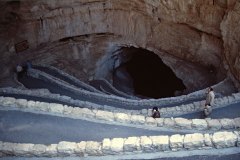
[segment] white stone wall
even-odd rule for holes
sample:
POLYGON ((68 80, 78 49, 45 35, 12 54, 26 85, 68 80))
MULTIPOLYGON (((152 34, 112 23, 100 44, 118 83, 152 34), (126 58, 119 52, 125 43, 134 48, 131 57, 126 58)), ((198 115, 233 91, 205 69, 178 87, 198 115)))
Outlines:
POLYGON ((97 120, 110 122, 114 122, 126 124, 137 125, 140 127, 151 127, 158 128, 162 127, 176 129, 176 130, 180 129, 197 130, 210 130, 214 131, 219 130, 229 130, 236 129, 240 128, 240 118, 230 119, 197 119, 173 118, 159 118, 155 119, 151 117, 137 114, 130 113, 114 112, 101 110, 93 108, 94 109, 74 107, 55 103, 50 103, 21 99, 17 99, 10 97, 0 97, 0 102, 1 106, 0 109, 5 110, 11 109, 14 110, 20 110, 28 112, 32 112, 37 113, 61 116, 78 119, 97 120))
MULTIPOLYGON (((38 97, 46 98, 56 100, 63 102, 68 103, 74 106, 78 106, 83 108, 96 109, 104 110, 109 111, 115 112, 133 114, 131 113, 137 114, 141 114, 145 116, 149 115, 150 112, 151 114, 151 109, 147 110, 148 109, 136 110, 130 110, 118 108, 112 106, 100 105, 94 103, 78 100, 74 100, 70 97, 66 96, 62 96, 58 94, 53 94, 49 93, 49 91, 45 89, 31 90, 21 90, 13 88, 0 88, 0 93, 7 94, 15 94, 30 95, 38 97)), ((160 109, 161 117, 165 117, 180 116, 184 114, 190 113, 203 110, 204 102, 206 101, 198 101, 200 102, 195 102, 188 104, 179 106, 162 108, 160 109)), ((230 104, 239 103, 240 101, 240 93, 235 93, 230 96, 228 96, 221 98, 216 98, 214 108, 225 107, 225 106, 230 104)), ((140 105, 138 103, 142 103, 141 105, 146 105, 144 101, 142 100, 140 101, 125 99, 125 101, 122 97, 122 103, 126 105, 132 105, 136 106, 140 105)), ((155 100, 145 100, 149 102, 149 108, 152 108, 156 102, 155 100)), ((112 97, 108 96, 109 97, 101 97, 106 99, 107 101, 111 101, 112 97)), ((5 102, 8 103, 12 103, 10 102, 5 102)), ((86 93, 87 94, 90 92, 86 93)))
POLYGON ((0 141, 0 157, 10 156, 33 157, 57 157, 76 156, 80 157, 93 156, 98 156, 111 155, 144 153, 163 152, 175 151, 184 150, 196 150, 216 148, 216 149, 220 148, 239 147, 240 140, 238 131, 232 132, 225 132, 216 132, 210 135, 198 133, 182 135, 176 134, 177 135, 167 136, 162 135, 158 136, 146 136, 136 137, 105 139, 104 138, 102 142, 90 141, 72 142, 62 141, 57 144, 52 144, 48 145, 40 144, 18 143, 14 143, 4 142, 0 141))

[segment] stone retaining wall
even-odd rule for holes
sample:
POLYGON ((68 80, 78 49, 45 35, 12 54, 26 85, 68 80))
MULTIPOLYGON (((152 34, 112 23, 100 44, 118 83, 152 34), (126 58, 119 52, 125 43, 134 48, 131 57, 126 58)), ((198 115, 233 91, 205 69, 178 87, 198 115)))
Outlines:
MULTIPOLYGON (((97 93, 101 93, 101 91, 99 91, 90 85, 87 84, 79 80, 73 76, 55 67, 46 65, 36 65, 38 66, 48 68, 70 79, 77 84, 84 87, 85 88, 86 88, 90 91, 92 91, 97 93)), ((108 81, 104 79, 99 79, 105 82, 103 83, 106 83, 112 90, 118 94, 123 96, 124 97, 128 98, 137 99, 137 97, 131 96, 125 93, 118 90, 111 85, 108 81)))
POLYGON ((0 157, 10 156, 33 157, 58 157, 75 156, 79 157, 92 156, 117 155, 131 154, 142 153, 165 152, 177 151, 186 150, 195 150, 210 149, 214 148, 216 149, 234 147, 240 147, 240 131, 229 132, 223 131, 225 132, 216 132, 213 134, 204 134, 198 133, 182 135, 178 134, 170 136, 165 135, 155 136, 127 137, 129 138, 114 138, 112 139, 106 138, 101 141, 102 142, 90 141, 72 142, 62 141, 57 144, 44 145, 44 144, 17 143, 13 143, 5 142, 0 141, 0 157))
MULTIPOLYGON (((69 86, 65 85, 65 83, 54 79, 53 77, 42 72, 41 71, 33 70, 32 73, 33 76, 42 79, 49 81, 54 81, 54 83, 59 85, 59 86, 77 93, 78 94, 82 94, 89 97, 93 99, 97 99, 101 100, 104 99, 109 102, 120 103, 123 105, 131 106, 132 107, 136 107, 136 109, 140 106, 147 106, 151 108, 153 107, 151 106, 160 106, 166 104, 171 104, 183 102, 187 100, 196 99, 196 97, 203 96, 203 90, 199 91, 198 90, 198 94, 191 94, 183 96, 167 98, 166 99, 152 100, 153 99, 147 100, 136 100, 126 99, 124 98, 111 95, 104 95, 81 90, 81 91, 78 90, 74 87, 69 86)), ((203 100, 186 105, 176 106, 175 108, 173 107, 166 108, 162 110, 161 111, 162 116, 166 117, 169 116, 175 116, 180 115, 185 113, 194 112, 202 110, 205 101, 203 100)), ((223 98, 219 98, 215 100, 216 104, 214 107, 221 107, 234 101, 240 102, 240 98, 238 94, 233 95, 235 96, 228 96, 223 98)), ((112 107, 111 105, 110 108, 112 107)))
MULTIPOLYGON (((161 108, 160 111, 161 111, 161 115, 165 117, 178 116, 180 116, 184 114, 191 113, 199 111, 202 111, 205 103, 205 100, 201 101, 198 101, 188 104, 172 107, 161 108)), ((239 103, 240 101, 240 92, 238 93, 233 93, 232 95, 219 98, 216 98, 214 104, 212 108, 214 109, 224 107, 231 104, 239 103)))
POLYGON ((9 94, 24 95, 36 97, 49 99, 51 100, 55 100, 66 103, 73 105, 71 106, 76 106, 81 108, 85 107, 86 108, 93 109, 97 109, 109 111, 123 112, 130 113, 141 114, 141 110, 131 110, 123 109, 105 105, 101 105, 86 101, 77 100, 73 99, 70 97, 58 94, 55 94, 51 93, 46 89, 36 89, 32 90, 26 89, 20 89, 12 88, 8 87, 10 88, 0 88, 0 93, 5 94, 9 94))
POLYGON ((111 91, 112 90, 116 93, 122 97, 126 97, 127 98, 140 100, 140 98, 133 96, 127 94, 123 92, 118 90, 114 87, 111 85, 113 84, 111 84, 105 79, 98 79, 104 82, 110 89, 111 87, 111 91))
POLYGON ((98 93, 102 93, 101 92, 90 85, 87 84, 79 80, 73 76, 72 76, 69 74, 57 68, 52 66, 42 65, 38 65, 36 66, 44 67, 48 68, 60 74, 61 75, 66 77, 74 82, 80 86, 84 86, 82 87, 85 88, 90 91, 98 93))
POLYGON ((29 75, 35 78, 41 79, 46 81, 49 82, 56 84, 61 87, 72 91, 73 92, 87 96, 91 98, 98 99, 106 99, 106 100, 111 102, 120 103, 124 105, 135 106, 142 106, 147 105, 151 107, 154 106, 159 106, 168 104, 172 104, 179 103, 190 100, 193 100, 197 98, 203 98, 205 95, 205 91, 201 90, 201 91, 196 92, 186 95, 175 97, 166 98, 158 99, 145 99, 139 100, 127 99, 125 98, 112 95, 105 95, 97 93, 95 93, 83 90, 76 89, 76 87, 67 85, 66 84, 64 81, 57 79, 57 78, 45 73, 38 70, 32 69, 30 70, 29 71, 29 75))
MULTIPOLYGON (((147 107, 150 109, 134 110, 130 110, 118 108, 112 106, 104 105, 99 105, 91 102, 87 102, 79 100, 74 100, 70 97, 66 96, 62 96, 58 94, 53 94, 49 92, 49 91, 45 89, 33 90, 23 90, 12 88, 0 88, 0 93, 7 94, 19 94, 38 97, 52 99, 52 100, 56 100, 70 104, 74 106, 77 106, 83 108, 96 109, 114 112, 119 112, 133 114, 138 114, 142 115, 147 116, 151 115, 151 106, 147 107)), ((203 110, 203 108, 205 101, 197 101, 192 103, 184 105, 179 106, 162 108, 160 109, 161 117, 170 117, 183 115, 183 114, 195 112, 203 110)), ((235 93, 230 96, 228 96, 220 98, 216 98, 215 100, 215 104, 213 108, 226 107, 224 106, 240 102, 240 91, 239 93, 235 93)))
POLYGON ((0 104, 4 107, 0 108, 5 110, 12 109, 19 109, 23 111, 32 112, 40 112, 44 114, 47 114, 61 116, 78 119, 86 119, 91 121, 93 119, 128 124, 139 125, 143 127, 149 126, 154 128, 159 127, 171 128, 176 129, 184 129, 191 130, 189 129, 202 130, 220 130, 235 129, 240 128, 240 118, 230 119, 225 118, 223 119, 196 119, 174 118, 159 118, 155 119, 149 116, 138 115, 131 113, 112 112, 94 109, 82 108, 75 107, 54 103, 48 103, 29 100, 23 99, 17 99, 10 97, 0 97, 0 104))

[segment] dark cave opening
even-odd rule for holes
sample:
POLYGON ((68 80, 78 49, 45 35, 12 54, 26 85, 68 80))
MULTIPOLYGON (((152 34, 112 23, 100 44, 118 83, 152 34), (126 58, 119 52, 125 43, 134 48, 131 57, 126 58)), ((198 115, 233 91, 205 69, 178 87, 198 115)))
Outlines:
POLYGON ((134 95, 140 96, 141 97, 158 98, 171 97, 175 96, 176 91, 182 92, 186 88, 181 79, 178 78, 171 69, 171 68, 164 64, 160 57, 152 52, 147 50, 138 48, 131 47, 129 48, 124 48, 122 54, 126 55, 129 54, 126 62, 122 63, 118 69, 121 68, 121 71, 127 72, 128 77, 130 77, 129 81, 132 85, 134 91, 134 95))

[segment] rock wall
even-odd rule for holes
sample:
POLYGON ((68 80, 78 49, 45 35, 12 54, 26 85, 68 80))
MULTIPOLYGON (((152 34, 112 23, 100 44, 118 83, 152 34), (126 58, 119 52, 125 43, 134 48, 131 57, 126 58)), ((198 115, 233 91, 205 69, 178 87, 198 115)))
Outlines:
MULTIPOLYGON (((31 60, 35 63, 42 63, 57 66, 71 73, 84 80, 90 79, 94 76, 100 60, 111 50, 120 46, 131 46, 143 48, 152 51, 157 54, 162 58, 171 56, 186 62, 193 63, 204 68, 214 68, 216 71, 216 82, 224 77, 227 69, 239 83, 240 78, 239 73, 239 36, 237 35, 239 14, 238 15, 239 3, 235 0, 220 0, 216 1, 200 0, 163 1, 149 0, 142 1, 134 0, 129 1, 125 0, 118 1, 112 0, 102 0, 98 1, 90 0, 74 0, 68 1, 60 0, 17 1, 13 2, 9 0, 1 2, 2 10, 0 25, 0 35, 2 67, 4 71, 1 77, 5 77, 9 76, 14 66, 18 63, 22 62, 27 59, 31 60), (13 45, 24 40, 27 40, 30 48, 23 52, 16 54, 13 45)), ((175 63, 165 58, 169 65, 177 75, 182 76, 175 63)))
MULTIPOLYGON (((237 1, 235 5, 228 9, 228 11, 224 18, 224 19, 221 24, 222 38, 224 42, 224 55, 226 60, 227 66, 227 67, 234 77, 239 83, 240 77, 240 37, 239 33, 240 29, 239 24, 240 26, 240 1, 237 1)), ((238 87, 239 89, 239 84, 238 87)))

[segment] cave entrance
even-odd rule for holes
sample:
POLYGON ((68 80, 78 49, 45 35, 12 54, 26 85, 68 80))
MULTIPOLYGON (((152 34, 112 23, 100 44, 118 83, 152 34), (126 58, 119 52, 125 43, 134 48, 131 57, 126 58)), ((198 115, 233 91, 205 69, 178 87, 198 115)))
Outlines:
POLYGON ((114 70, 113 75, 113 85, 120 90, 130 93, 132 90, 132 94, 136 95, 140 97, 157 98, 171 97, 176 96, 176 92, 180 93, 186 88, 181 79, 178 78, 171 69, 171 68, 164 64, 160 57, 152 52, 144 49, 131 47, 125 47, 121 49, 119 66, 114 70))

